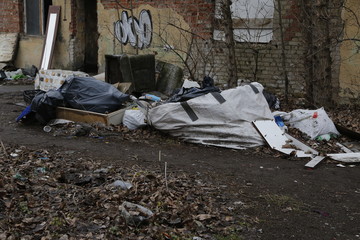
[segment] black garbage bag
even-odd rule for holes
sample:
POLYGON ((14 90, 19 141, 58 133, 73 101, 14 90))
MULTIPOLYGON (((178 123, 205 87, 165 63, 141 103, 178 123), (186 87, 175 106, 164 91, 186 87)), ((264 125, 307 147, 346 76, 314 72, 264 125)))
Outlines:
POLYGON ((129 95, 125 94, 121 92, 109 83, 103 82, 91 77, 71 77, 66 80, 62 86, 58 89, 62 94, 67 105, 73 108, 78 109, 101 113, 107 113, 112 112, 121 108, 123 103, 129 100, 129 95))
POLYGON ((267 101, 270 109, 276 109, 276 110, 280 109, 280 101, 275 95, 264 90, 263 93, 263 94, 267 101))
POLYGON ((51 91, 38 93, 33 99, 31 103, 31 112, 35 112, 35 116, 36 120, 40 122, 41 124, 45 124, 51 120, 56 118, 56 107, 61 106, 65 106, 65 102, 63 97, 61 93, 59 91, 55 90, 49 90, 51 91))
POLYGON ((189 100, 206 94, 212 92, 220 92, 220 89, 214 86, 214 81, 212 78, 208 77, 204 77, 204 79, 202 83, 202 88, 194 88, 196 87, 188 88, 182 88, 180 89, 173 95, 166 101, 168 102, 181 102, 189 100))

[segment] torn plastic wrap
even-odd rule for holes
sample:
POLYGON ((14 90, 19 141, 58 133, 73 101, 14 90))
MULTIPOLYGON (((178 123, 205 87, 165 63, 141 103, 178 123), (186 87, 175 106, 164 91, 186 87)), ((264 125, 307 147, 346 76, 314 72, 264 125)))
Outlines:
POLYGON ((221 92, 214 92, 180 103, 167 103, 156 107, 149 110, 148 119, 156 129, 168 132, 169 134, 190 142, 237 149, 241 149, 263 145, 264 142, 262 138, 252 125, 252 121, 260 119, 272 119, 273 117, 269 108, 266 100, 262 93, 263 88, 261 84, 257 83, 252 83, 251 85, 243 86, 221 92))
POLYGON ((180 102, 190 100, 190 99, 205 95, 206 94, 212 92, 219 92, 221 91, 217 88, 215 87, 211 87, 201 88, 203 89, 193 87, 191 88, 181 88, 178 93, 177 93, 169 98, 168 101, 169 102, 180 102))
POLYGON ((109 83, 103 82, 91 77, 72 77, 67 79, 64 83, 59 89, 68 105, 72 107, 72 108, 89 111, 101 113, 107 113, 112 112, 121 108, 123 103, 129 100, 129 95, 122 93, 109 83))
POLYGON ((180 89, 166 101, 170 102, 181 102, 189 100, 197 97, 202 96, 208 93, 215 92, 220 92, 220 89, 214 86, 214 81, 211 77, 205 76, 202 82, 202 87, 200 88, 193 87, 189 88, 185 88, 183 87, 180 89))

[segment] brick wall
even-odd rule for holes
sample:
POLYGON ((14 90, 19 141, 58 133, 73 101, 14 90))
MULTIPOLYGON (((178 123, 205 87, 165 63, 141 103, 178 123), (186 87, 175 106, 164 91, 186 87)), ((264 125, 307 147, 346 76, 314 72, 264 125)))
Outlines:
MULTIPOLYGON (((204 53, 191 52, 197 61, 197 77, 200 81, 205 73, 213 77, 218 84, 225 84, 227 81, 227 50, 224 42, 212 40, 213 24, 215 8, 215 1, 203 0, 160 0, 156 1, 144 0, 133 1, 132 7, 135 8, 141 4, 149 4, 155 7, 164 8, 172 8, 185 18, 191 27, 193 32, 200 35, 204 39, 198 39, 196 43, 205 52, 213 52, 204 58, 204 53)), ((279 27, 278 14, 275 9, 274 18, 274 31, 273 40, 269 43, 236 43, 236 58, 238 66, 238 77, 241 79, 247 79, 251 81, 258 81, 273 92, 280 93, 284 93, 284 84, 283 69, 281 59, 281 41, 279 27)), ((305 79, 304 52, 305 50, 300 21, 299 20, 300 10, 299 1, 293 0, 281 0, 283 14, 282 12, 285 45, 286 63, 289 81, 289 90, 290 94, 301 97, 305 95, 305 79)), ((131 8, 130 1, 126 0, 103 0, 101 1, 105 8, 131 8)), ((198 47, 192 49, 198 49, 198 47)))
MULTIPOLYGON (((284 76, 283 72, 281 50, 281 35, 279 29, 279 15, 276 9, 274 12, 273 27, 274 32, 272 41, 267 43, 236 42, 236 57, 238 69, 238 78, 253 81, 257 81, 261 83, 270 91, 274 93, 283 94, 285 90, 284 76)), ((282 19, 283 25, 285 46, 286 66, 289 82, 289 93, 295 97, 305 97, 305 73, 306 71, 304 57, 305 49, 302 31, 302 25, 299 20, 300 8, 298 1, 292 0, 282 0, 282 19)), ((228 75, 227 70, 227 51, 225 43, 220 41, 214 41, 211 47, 214 51, 214 60, 207 61, 206 73, 214 77, 219 84, 226 84, 228 75)), ((200 70, 200 75, 204 72, 200 70)), ((202 76, 197 76, 201 79, 202 76)))
POLYGON ((23 10, 22 5, 23 0, 0 0, 0 32, 15 33, 21 32, 22 30, 22 14, 23 10))

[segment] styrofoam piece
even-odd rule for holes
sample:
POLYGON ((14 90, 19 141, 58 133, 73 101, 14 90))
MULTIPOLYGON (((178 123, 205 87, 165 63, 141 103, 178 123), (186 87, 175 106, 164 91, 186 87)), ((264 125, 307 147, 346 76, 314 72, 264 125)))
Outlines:
POLYGON ((312 160, 308 162, 305 166, 305 167, 312 168, 313 168, 322 161, 325 157, 323 156, 317 156, 313 158, 312 159, 312 160))
POLYGON ((283 146, 291 142, 277 125, 274 120, 255 120, 257 121, 253 121, 253 123, 257 129, 271 148, 286 154, 290 154, 295 151, 297 150, 293 148, 286 148, 283 146))
POLYGON ((286 133, 285 134, 285 135, 288 139, 292 141, 291 144, 295 146, 300 149, 306 153, 310 153, 316 155, 320 154, 315 150, 303 143, 298 140, 290 135, 286 133))
POLYGON ((185 79, 183 84, 182 87, 185 88, 189 88, 193 87, 200 88, 200 86, 196 81, 192 81, 187 79, 185 79))
POLYGON ((347 163, 360 163, 360 152, 356 152, 358 153, 343 153, 331 154, 327 154, 331 159, 342 162, 347 163))
POLYGON ((317 151, 309 147, 293 137, 283 132, 277 125, 274 120, 257 120, 253 122, 253 123, 270 147, 276 150, 289 155, 294 152, 296 157, 302 158, 307 157, 311 158, 315 155, 319 155, 317 151), (296 148, 286 147, 290 144, 296 148))
POLYGON ((57 69, 51 69, 47 70, 40 70, 35 79, 35 89, 39 89, 45 91, 58 89, 65 81, 68 77, 74 77, 72 76, 82 77, 86 77, 90 76, 86 73, 79 71, 73 71, 57 69))
POLYGON ((346 153, 352 153, 354 152, 343 145, 339 143, 336 143, 336 145, 340 147, 342 150, 343 151, 346 153))

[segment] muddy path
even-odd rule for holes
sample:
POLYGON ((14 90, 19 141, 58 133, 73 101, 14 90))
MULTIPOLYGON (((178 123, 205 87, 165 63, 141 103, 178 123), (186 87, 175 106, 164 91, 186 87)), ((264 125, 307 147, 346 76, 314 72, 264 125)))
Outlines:
POLYGON ((55 136, 42 130, 42 126, 36 124, 30 125, 24 125, 14 122, 16 118, 24 108, 15 104, 22 102, 22 89, 15 89, 0 92, 0 139, 6 146, 25 146, 32 149, 46 149, 52 152, 72 151, 76 158, 86 157, 105 166, 127 167, 136 166, 153 171, 162 172, 166 160, 168 172, 186 173, 217 187, 219 196, 222 200, 224 205, 243 204, 243 208, 232 213, 236 215, 246 215, 250 221, 236 223, 245 231, 232 233, 226 238, 220 239, 360 239, 360 205, 359 201, 360 193, 360 181, 359 166, 340 168, 333 163, 327 162, 322 163, 314 170, 304 169, 305 159, 279 158, 276 153, 263 148, 244 150, 234 150, 182 143, 174 139, 161 135, 157 138, 141 137, 141 131, 134 140, 114 134, 100 138, 64 136, 55 136), (161 151, 161 161, 159 161, 159 151, 161 151))

